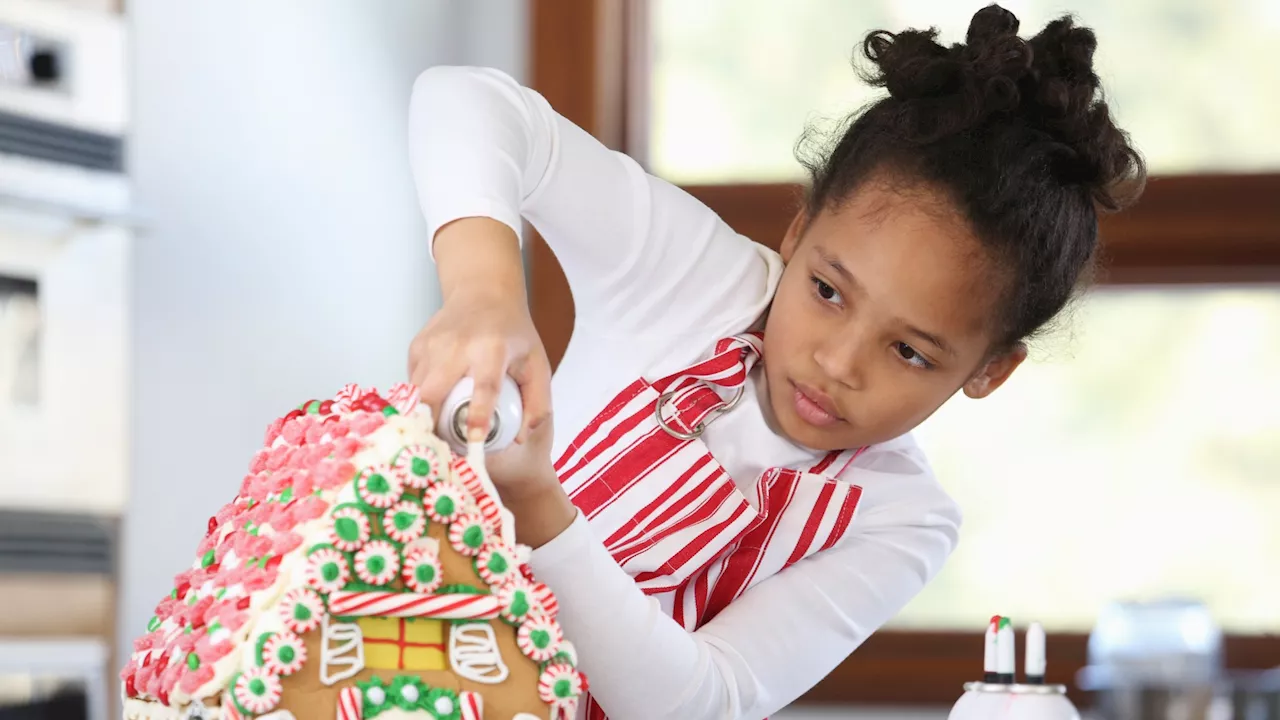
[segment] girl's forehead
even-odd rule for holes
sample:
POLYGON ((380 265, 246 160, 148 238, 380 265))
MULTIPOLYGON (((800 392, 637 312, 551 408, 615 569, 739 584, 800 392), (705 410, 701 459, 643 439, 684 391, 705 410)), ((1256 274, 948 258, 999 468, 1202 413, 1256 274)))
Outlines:
POLYGON ((809 243, 819 262, 837 262, 853 275, 867 299, 881 306, 886 312, 918 322, 945 326, 969 336, 987 333, 1005 282, 1003 272, 969 227, 967 221, 940 197, 868 187, 842 206, 821 213, 811 228, 809 243))

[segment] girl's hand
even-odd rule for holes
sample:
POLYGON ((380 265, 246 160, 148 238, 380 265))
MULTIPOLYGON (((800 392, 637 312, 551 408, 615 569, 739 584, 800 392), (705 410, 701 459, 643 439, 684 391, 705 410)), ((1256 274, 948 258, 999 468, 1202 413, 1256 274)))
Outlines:
POLYGON ((536 549, 559 535, 572 524, 578 512, 561 486, 554 470, 551 456, 553 422, 545 422, 530 432, 526 442, 486 456, 485 467, 504 504, 514 517, 517 541, 536 549))
POLYGON ((411 342, 408 365, 410 381, 419 388, 422 400, 438 419, 443 399, 462 378, 469 376, 476 383, 467 416, 469 437, 482 440, 486 436, 504 373, 511 376, 521 389, 524 422, 515 442, 523 445, 531 431, 549 423, 551 370, 546 352, 529 313, 519 241, 508 226, 487 218, 464 218, 447 225, 436 234, 434 249, 442 288, 443 305, 411 342))

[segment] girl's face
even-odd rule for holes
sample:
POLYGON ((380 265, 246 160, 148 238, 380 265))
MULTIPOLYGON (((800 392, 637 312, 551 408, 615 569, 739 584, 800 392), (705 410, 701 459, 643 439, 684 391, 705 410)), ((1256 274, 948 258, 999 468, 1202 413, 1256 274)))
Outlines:
POLYGON ((996 389, 1026 356, 1022 348, 992 356, 993 325, 1004 277, 963 221, 940 195, 923 190, 905 191, 868 182, 840 207, 823 211, 809 221, 801 214, 792 222, 781 248, 786 265, 766 326, 764 359, 771 408, 781 431, 796 444, 819 450, 854 448, 890 440, 915 428, 962 387, 970 397, 984 397, 996 389))

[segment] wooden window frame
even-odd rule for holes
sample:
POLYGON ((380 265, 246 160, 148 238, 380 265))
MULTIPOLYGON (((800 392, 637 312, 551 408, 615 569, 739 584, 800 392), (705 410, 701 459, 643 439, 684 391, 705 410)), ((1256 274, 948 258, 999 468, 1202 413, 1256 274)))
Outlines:
MULTIPOLYGON (((1105 285, 1160 285, 1266 283, 1280 282, 1280 174, 1152 177, 1141 201, 1133 208, 1102 220, 1102 271, 1099 281, 1105 285)), ((558 111, 612 148, 645 159, 648 136, 648 8, 646 0, 530 0, 532 87, 541 92, 558 111)), ((960 695, 962 684, 980 675, 982 632, 890 630, 878 632, 799 701, 804 704, 949 705, 960 695)), ((686 190, 706 204, 740 234, 775 248, 800 202, 802 185, 765 183, 685 186, 686 190)), ((531 311, 554 365, 562 356, 572 330, 573 303, 562 272, 545 243, 530 230, 528 243, 531 311)), ((1088 659, 1086 633, 1050 633, 1047 643, 1049 681, 1067 685, 1078 698, 1075 676, 1088 659)), ((1225 639, 1226 663, 1231 669, 1264 669, 1274 666, 1280 656, 1280 635, 1228 635, 1225 639)))

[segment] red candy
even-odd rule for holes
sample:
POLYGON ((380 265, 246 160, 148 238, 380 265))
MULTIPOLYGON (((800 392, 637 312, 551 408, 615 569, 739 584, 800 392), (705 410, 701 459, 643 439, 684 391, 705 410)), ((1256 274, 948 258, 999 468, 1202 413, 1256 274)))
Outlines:
POLYGON ((317 423, 309 426, 306 430, 304 438, 306 443, 311 444, 320 443, 328 431, 328 427, 321 423, 317 423))
POLYGON ((328 503, 319 497, 313 495, 309 495, 297 501, 293 511, 294 515, 298 522, 308 522, 322 517, 328 508, 328 503))
POLYGON ((234 645, 228 640, 223 640, 215 643, 207 636, 200 639, 197 643, 195 649, 197 654, 201 659, 202 663, 212 663, 228 655, 234 651, 234 645))
POLYGON ((302 444, 305 440, 305 436, 306 426, 303 420, 300 418, 287 423, 282 430, 282 435, 287 442, 294 445, 302 444))
POLYGON ((249 596, 245 596, 238 601, 234 607, 238 610, 246 610, 250 607, 251 601, 249 596))
POLYGON ((130 698, 136 698, 138 694, 136 689, 134 675, 131 673, 124 677, 124 685, 126 696, 130 698))
POLYGON ((286 420, 282 417, 277 419, 270 424, 266 431, 263 444, 266 446, 271 446, 279 435, 282 428, 286 420))
POLYGON ((319 407, 319 414, 323 416, 332 413, 334 402, 331 400, 322 401, 319 407))
POLYGON ((390 404, 374 392, 370 392, 361 397, 355 404, 356 410, 362 410, 373 413, 379 413, 390 404))
POLYGON ((271 551, 272 555, 277 557, 285 555, 302 545, 303 539, 300 535, 290 532, 276 534, 272 538, 272 546, 271 551))
POLYGON ((350 422, 353 432, 361 436, 370 434, 375 431, 385 423, 385 417, 379 412, 375 413, 361 413, 356 415, 351 418, 350 422))
POLYGON ((202 664, 196 671, 189 671, 183 675, 179 684, 179 688, 184 692, 189 694, 193 693, 207 682, 213 679, 214 675, 214 669, 212 665, 202 664))
MULTIPOLYGON (((364 448, 364 443, 358 438, 349 435, 338 440, 334 444, 333 455, 340 460, 348 460, 364 448)), ((350 475, 343 480, 351 480, 350 475)), ((353 424, 353 431, 356 429, 353 424)))

